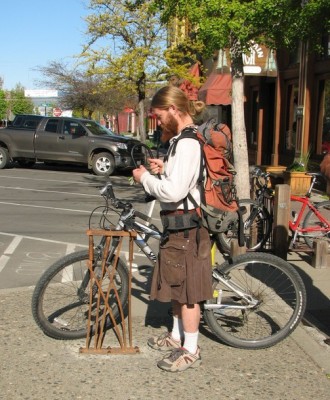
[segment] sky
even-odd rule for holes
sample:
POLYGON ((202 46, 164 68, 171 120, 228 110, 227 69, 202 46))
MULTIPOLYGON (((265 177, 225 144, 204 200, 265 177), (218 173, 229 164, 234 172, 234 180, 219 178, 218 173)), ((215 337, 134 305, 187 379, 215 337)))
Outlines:
POLYGON ((36 81, 43 78, 34 68, 45 66, 51 61, 62 61, 73 65, 74 61, 73 56, 80 52, 88 40, 84 33, 88 27, 84 19, 90 12, 87 8, 88 0, 2 0, 0 10, 1 14, 0 33, 0 76, 3 80, 3 89, 12 90, 19 83, 26 89, 43 89, 36 81))

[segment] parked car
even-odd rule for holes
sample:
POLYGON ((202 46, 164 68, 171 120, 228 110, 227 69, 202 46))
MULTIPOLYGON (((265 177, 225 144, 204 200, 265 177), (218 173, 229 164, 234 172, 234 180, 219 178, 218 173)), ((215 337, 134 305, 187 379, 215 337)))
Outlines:
POLYGON ((115 134, 93 120, 64 117, 47 117, 28 115, 17 115, 11 125, 0 131, 0 169, 6 168, 10 161, 15 161, 24 166, 33 166, 36 161, 40 161, 48 163, 60 163, 85 165, 97 175, 107 176, 118 170, 129 170, 135 167, 131 154, 133 146, 136 162, 145 162, 140 140, 115 134))

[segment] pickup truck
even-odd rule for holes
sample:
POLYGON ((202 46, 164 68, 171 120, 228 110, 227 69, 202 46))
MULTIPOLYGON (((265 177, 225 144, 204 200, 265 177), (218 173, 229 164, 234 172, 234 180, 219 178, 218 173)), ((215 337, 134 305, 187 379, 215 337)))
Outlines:
POLYGON ((92 120, 62 117, 46 117, 34 115, 17 115, 11 125, 6 128, 0 130, 0 169, 6 168, 12 160, 25 167, 32 167, 38 160, 47 164, 60 163, 85 165, 97 175, 108 176, 118 170, 126 170, 133 169, 136 163, 143 163, 145 158, 142 149, 141 142, 135 139, 115 134, 111 131, 92 120), (132 148, 133 148, 135 164, 132 159, 132 148))

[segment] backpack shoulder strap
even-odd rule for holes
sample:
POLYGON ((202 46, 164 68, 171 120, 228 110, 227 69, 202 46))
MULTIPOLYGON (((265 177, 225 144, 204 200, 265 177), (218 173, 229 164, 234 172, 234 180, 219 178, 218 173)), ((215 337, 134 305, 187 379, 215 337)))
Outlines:
POLYGON ((166 155, 164 158, 164 162, 168 160, 170 156, 175 155, 176 151, 176 148, 178 141, 186 138, 190 138, 194 139, 199 140, 197 136, 197 127, 191 127, 183 129, 183 130, 178 138, 174 139, 170 146, 166 155))

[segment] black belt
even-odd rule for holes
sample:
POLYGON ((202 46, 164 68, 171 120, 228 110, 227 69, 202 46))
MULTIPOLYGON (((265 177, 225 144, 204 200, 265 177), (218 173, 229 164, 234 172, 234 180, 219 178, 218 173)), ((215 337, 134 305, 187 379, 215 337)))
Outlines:
MULTIPOLYGON (((179 209, 177 210, 162 210, 160 213, 160 215, 167 215, 165 216, 172 215, 181 215, 185 214, 185 211, 183 209, 179 209)), ((196 214, 200 215, 200 208, 196 208, 198 209, 187 210, 187 213, 191 214, 198 213, 196 214)))

